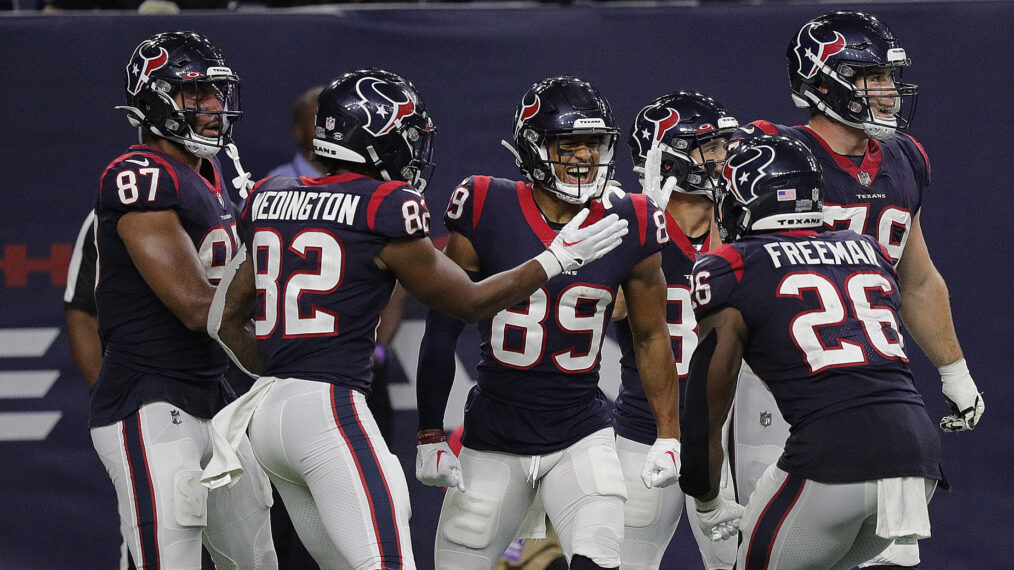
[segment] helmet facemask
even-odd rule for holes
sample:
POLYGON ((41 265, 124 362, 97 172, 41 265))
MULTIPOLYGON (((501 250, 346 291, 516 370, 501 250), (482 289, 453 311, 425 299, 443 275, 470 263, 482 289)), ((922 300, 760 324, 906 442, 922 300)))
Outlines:
POLYGON ((583 204, 594 198, 601 196, 607 183, 612 177, 614 165, 613 155, 618 134, 597 130, 583 131, 575 130, 574 132, 545 138, 538 146, 533 146, 545 168, 535 170, 535 177, 538 184, 547 189, 563 201, 574 204, 583 204), (585 152, 598 159, 591 162, 578 162, 570 159, 582 148, 588 148, 585 152), (568 142, 575 143, 580 139, 588 144, 577 144, 563 148, 568 142), (589 172, 594 169, 594 175, 585 180, 585 171, 589 172), (565 171, 562 179, 559 170, 565 171))
POLYGON ((153 116, 149 122, 151 132, 183 145, 187 151, 201 158, 206 158, 216 155, 231 139, 231 131, 234 123, 241 115, 239 99, 239 81, 230 71, 222 75, 180 80, 173 82, 163 79, 153 79, 151 90, 164 100, 165 106, 169 111, 157 124, 153 116), (209 135, 202 134, 209 126, 213 129, 217 126, 217 132, 209 135))

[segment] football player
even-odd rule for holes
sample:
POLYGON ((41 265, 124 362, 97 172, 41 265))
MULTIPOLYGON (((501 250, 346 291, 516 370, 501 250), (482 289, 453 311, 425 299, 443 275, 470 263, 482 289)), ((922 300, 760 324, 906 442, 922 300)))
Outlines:
POLYGON ((254 473, 242 485, 210 492, 199 484, 201 466, 211 454, 210 419, 235 396, 224 376, 229 358, 204 331, 215 287, 236 246, 232 208, 215 154, 228 142, 234 122, 240 118, 239 79, 210 40, 191 31, 156 34, 136 47, 125 70, 126 110, 129 124, 139 128, 141 141, 112 161, 102 174, 96 207, 99 277, 94 293, 104 353, 96 386, 92 389, 89 425, 94 446, 113 482, 117 494, 122 535, 138 568, 200 568, 202 540, 219 568, 272 568, 277 566, 269 525, 270 487, 245 440, 241 442, 240 459, 254 473))
POLYGON ((383 439, 365 400, 371 389, 371 363, 379 317, 398 281, 416 298, 472 322, 524 300, 558 273, 574 271, 619 245, 627 224, 613 215, 579 229, 588 212, 576 218, 556 239, 480 283, 473 283, 462 269, 434 248, 428 237, 429 215, 422 192, 435 127, 416 88, 402 76, 372 68, 348 73, 329 84, 319 95, 313 146, 326 174, 320 178, 272 176, 256 184, 241 217, 240 234, 250 256, 232 265, 229 286, 220 290, 208 327, 246 368, 262 375, 250 391, 214 418, 218 441, 204 480, 211 487, 234 484, 244 467, 234 460, 232 443, 247 430, 256 456, 277 488, 304 545, 323 568, 414 568, 409 524, 411 508, 403 470, 383 439))
POLYGON ((723 172, 725 188, 718 198, 718 223, 725 244, 698 261, 693 270, 693 296, 701 341, 691 361, 683 424, 683 467, 680 484, 710 516, 703 517, 715 538, 735 535, 738 518, 743 536, 736 567, 745 570, 811 568, 848 569, 884 550, 894 538, 927 538, 930 534, 928 502, 941 476, 939 437, 915 386, 899 325, 900 293, 893 262, 885 248, 872 237, 845 230, 816 233, 823 222, 820 166, 804 144, 784 136, 768 135, 749 140, 730 153, 723 172), (718 494, 723 454, 722 428, 732 402, 740 364, 744 358, 767 384, 792 429, 781 458, 762 475, 746 509, 718 494))
POLYGON ((546 247, 589 208, 592 219, 615 214, 628 221, 631 230, 617 250, 596 263, 555 279, 523 300, 480 323, 482 343, 477 385, 468 396, 460 456, 456 460, 444 441, 443 416, 454 374, 454 348, 460 328, 431 313, 421 351, 418 376, 419 424, 416 476, 424 484, 448 487, 438 523, 435 551, 437 569, 490 568, 514 537, 539 536, 537 526, 547 512, 572 569, 619 567, 626 492, 607 400, 598 387, 599 351, 620 287, 624 292, 633 343, 647 398, 658 421, 657 434, 640 471, 645 486, 667 486, 676 481, 678 458, 678 386, 665 319, 665 281, 661 271, 661 246, 669 241, 664 213, 641 194, 627 194, 610 184, 614 167, 613 155, 619 134, 609 104, 593 85, 572 76, 551 77, 530 87, 515 113, 513 151, 528 182, 481 176, 468 177, 453 191, 444 218, 449 231, 446 253, 477 279, 511 266, 546 247))
MULTIPOLYGON (((662 248, 662 266, 667 286, 666 320, 681 386, 686 377, 690 359, 697 344, 696 323, 690 301, 689 277, 695 260, 709 249, 714 208, 715 179, 720 176, 729 137, 739 124, 720 102, 701 93, 675 92, 660 97, 639 111, 632 125, 629 143, 635 171, 641 179, 643 192, 664 210, 669 243, 662 248)), ((684 494, 675 485, 663 489, 646 487, 641 481, 639 469, 656 436, 656 423, 639 377, 631 330, 619 303, 613 313, 616 324, 616 336, 621 349, 621 385, 613 413, 618 453, 626 482, 627 498, 624 509, 625 533, 621 549, 622 569, 657 569, 676 528, 684 506, 684 494)), ((691 525, 707 569, 731 569, 735 561, 736 545, 729 541, 716 542, 705 536, 695 520, 691 525)))
MULTIPOLYGON (((817 17, 804 25, 792 38, 787 49, 788 70, 794 104, 811 112, 806 126, 786 127, 759 120, 746 126, 733 138, 746 138, 766 133, 780 133, 802 142, 814 153, 824 170, 826 201, 823 213, 827 229, 848 229, 873 236, 882 244, 897 267, 903 301, 901 315, 908 332, 940 372, 943 394, 953 412, 939 422, 944 431, 973 430, 984 410, 984 403, 967 368, 953 325, 946 283, 931 261, 919 220, 924 189, 930 184, 929 160, 921 145, 903 131, 911 124, 918 87, 903 81, 902 73, 911 60, 891 30, 874 16, 857 12, 834 12, 817 17)), ((765 390, 754 384, 748 388, 753 398, 737 398, 736 441, 758 451, 778 446, 771 433, 785 430, 757 428, 752 419, 768 411, 762 420, 778 415, 765 390)), ((871 565, 913 567, 919 563, 918 546, 913 543, 894 546, 871 565)), ((740 493, 760 471, 751 476, 736 478, 740 493)), ((747 467, 748 448, 741 448, 736 462, 747 467)))

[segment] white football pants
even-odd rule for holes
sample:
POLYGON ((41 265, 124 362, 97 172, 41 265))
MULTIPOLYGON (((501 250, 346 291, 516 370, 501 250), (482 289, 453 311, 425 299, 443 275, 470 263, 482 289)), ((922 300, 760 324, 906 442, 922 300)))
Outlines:
POLYGON ((243 569, 278 568, 271 533, 269 511, 272 493, 265 475, 257 465, 247 440, 240 447, 239 456, 247 475, 230 489, 221 488, 210 491, 200 484, 201 473, 211 456, 210 420, 195 417, 166 402, 153 402, 143 405, 138 412, 116 423, 90 429, 93 444, 113 483, 117 497, 122 536, 138 568, 200 569, 202 541, 219 569, 243 569))
POLYGON ((513 538, 517 537, 534 501, 541 500, 558 536, 567 560, 577 553, 604 567, 617 567, 620 563, 620 544, 623 534, 623 508, 626 492, 612 428, 606 428, 589 435, 563 450, 539 456, 529 456, 474 450, 463 447, 459 455, 466 492, 450 487, 445 495, 437 529, 435 548, 435 566, 441 570, 488 569, 493 567, 513 538))
POLYGON ((411 510, 406 480, 399 462, 386 446, 362 393, 322 382, 288 378, 277 380, 253 414, 248 432, 256 457, 278 490, 301 541, 322 569, 415 569, 409 526, 411 510))

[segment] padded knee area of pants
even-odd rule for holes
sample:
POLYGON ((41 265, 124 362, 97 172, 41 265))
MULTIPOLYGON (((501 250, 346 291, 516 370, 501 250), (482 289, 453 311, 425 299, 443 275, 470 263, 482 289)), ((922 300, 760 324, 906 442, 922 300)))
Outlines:
POLYGON ((199 483, 203 471, 197 470, 180 470, 175 473, 173 482, 174 492, 174 507, 176 522, 180 525, 186 527, 207 526, 207 505, 208 489, 199 483))
POLYGON ((630 482, 627 486, 627 499, 624 505, 624 518, 626 526, 636 528, 643 528, 651 526, 658 520, 662 503, 662 490, 657 488, 647 489, 639 478, 636 482, 630 482))
POLYGON ((492 539, 496 523, 499 518, 500 501, 495 498, 482 496, 470 490, 466 493, 455 491, 450 503, 450 513, 442 527, 441 531, 444 537, 450 541, 472 549, 482 549, 489 545, 492 539))
POLYGON ((572 548, 572 555, 584 555, 599 565, 607 568, 618 567, 620 563, 620 546, 623 536, 622 497, 596 497, 584 499, 584 503, 579 508, 575 517, 571 540, 572 548))

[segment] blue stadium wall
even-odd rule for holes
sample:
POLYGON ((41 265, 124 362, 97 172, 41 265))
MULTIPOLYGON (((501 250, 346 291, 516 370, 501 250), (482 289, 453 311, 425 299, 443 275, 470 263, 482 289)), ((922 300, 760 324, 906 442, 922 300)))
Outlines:
MULTIPOLYGON (((236 132, 247 168, 259 177, 294 154, 290 131, 291 102, 306 88, 358 67, 385 67, 410 77, 420 88, 437 126, 436 171, 426 194, 435 216, 434 236, 445 234, 438 217, 456 182, 473 173, 517 177, 517 169, 498 141, 510 136, 513 111, 526 87, 548 75, 573 74, 594 82, 611 102, 619 122, 626 128, 638 108, 659 94, 676 89, 698 90, 719 97, 743 122, 760 118, 793 125, 806 119, 790 102, 783 55, 788 40, 801 24, 831 5, 714 5, 700 7, 650 6, 502 7, 443 5, 428 9, 336 11, 324 14, 216 13, 151 16, 99 14, 0 17, 0 264, 0 568, 112 568, 118 557, 118 533, 113 488, 92 448, 87 429, 87 391, 68 354, 61 304, 67 263, 81 220, 90 208, 102 168, 137 138, 120 111, 123 68, 134 46, 150 34, 169 29, 195 29, 215 40, 242 78, 243 118, 236 132)), ((1014 525, 1014 462, 1011 369, 1011 286, 1009 153, 1000 136, 1013 124, 1014 3, 958 3, 861 4, 892 25, 915 64, 905 78, 920 84, 919 110, 911 133, 924 145, 931 159, 933 182, 924 202, 922 222, 934 260, 949 283, 956 326, 971 367, 989 406, 983 424, 972 433, 944 435, 945 470, 954 488, 938 493, 932 504, 933 537, 923 542, 924 568, 1002 568, 1014 565, 1009 533, 1014 525)), ((396 436, 390 444, 403 460, 413 491, 413 537, 420 568, 429 568, 440 490, 419 487, 412 476, 415 416, 410 396, 422 310, 411 302, 397 343, 405 374, 396 380, 396 436)), ((909 341, 919 384, 933 417, 945 412, 934 370, 909 341)), ((666 567, 699 567, 685 521, 672 545, 666 567)), ((618 154, 619 179, 630 189, 635 185, 624 143, 618 154)), ((474 335, 459 349, 465 377, 474 359, 474 335)))

